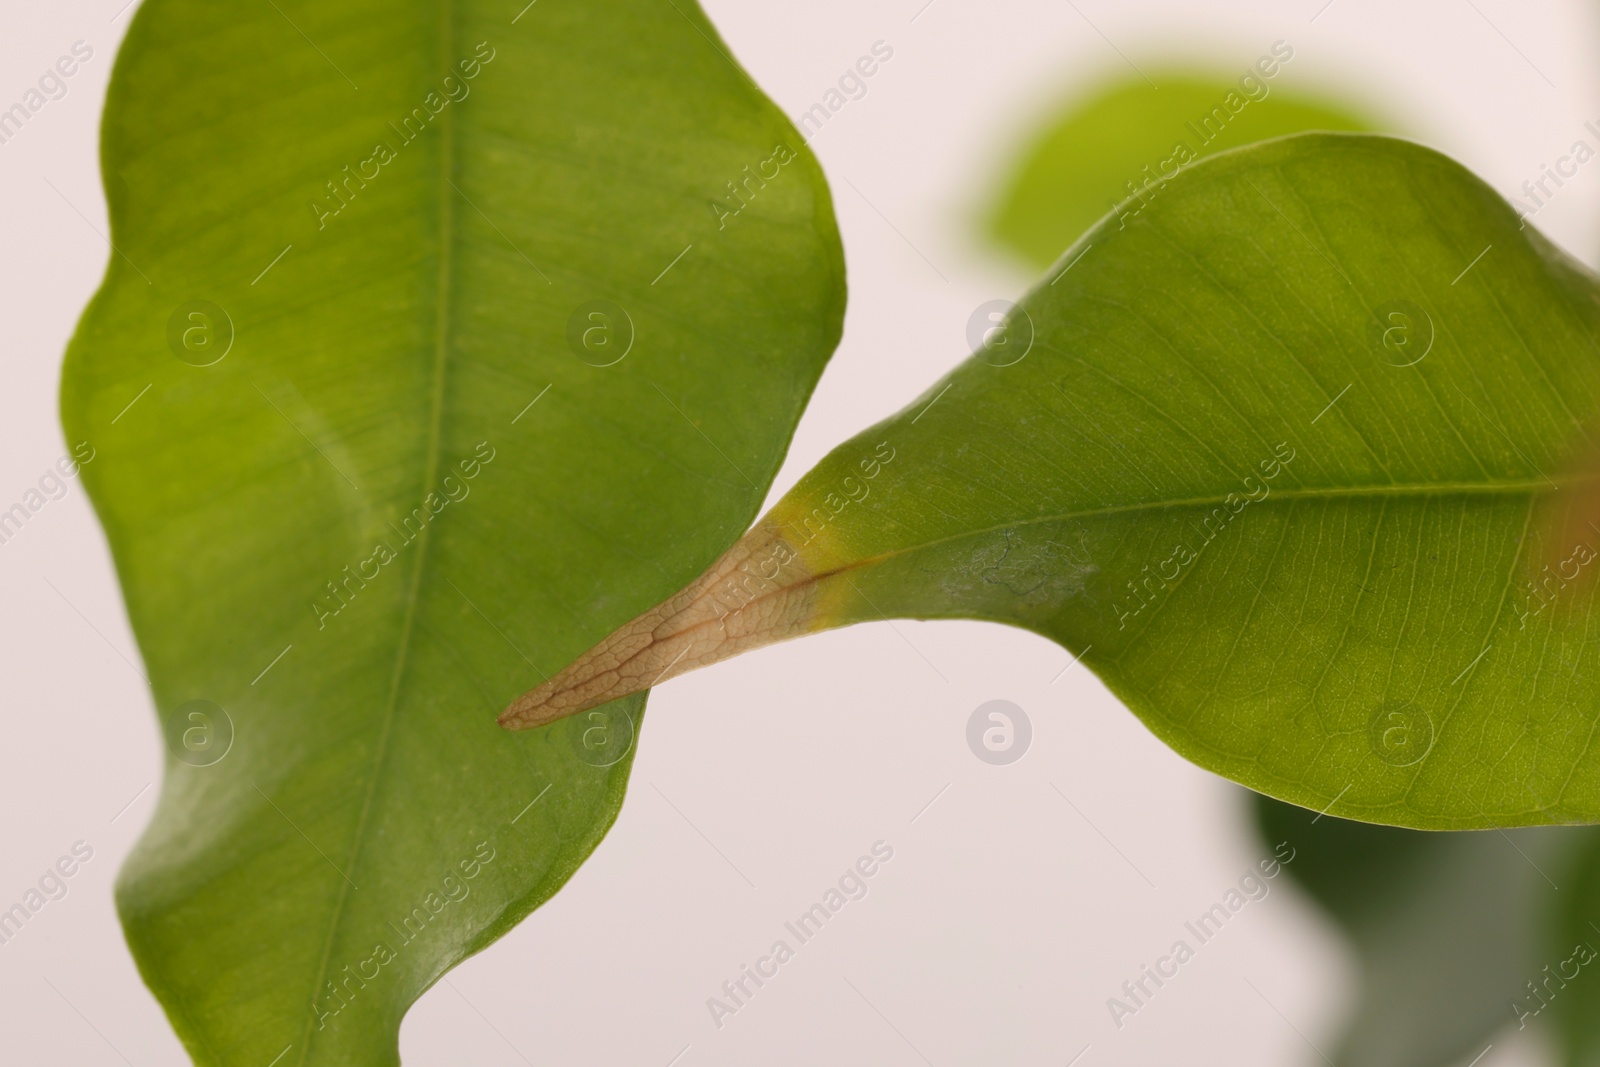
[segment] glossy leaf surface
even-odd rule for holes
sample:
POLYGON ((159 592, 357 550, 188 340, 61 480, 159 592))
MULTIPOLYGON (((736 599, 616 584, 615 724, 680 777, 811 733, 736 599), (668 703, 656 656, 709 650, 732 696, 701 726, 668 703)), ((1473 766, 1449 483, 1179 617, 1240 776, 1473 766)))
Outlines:
POLYGON ((640 696, 531 735, 496 729, 491 712, 617 625, 696 575, 750 523, 842 324, 844 267, 825 182, 794 130, 735 64, 693 1, 507 5, 476 0, 221 5, 193 0, 147 0, 131 25, 110 88, 102 155, 117 254, 71 345, 62 389, 66 432, 98 450, 84 474, 110 542, 171 751, 156 817, 119 878, 119 909, 140 968, 200 1064, 393 1064, 404 1010, 455 963, 487 945, 554 893, 597 844, 618 812, 639 724, 640 696))
POLYGON ((1412 143, 1360 135, 1306 134, 1217 155, 1181 172, 1134 218, 1109 218, 1083 237, 1004 323, 977 323, 978 353, 909 407, 834 450, 716 567, 669 604, 668 619, 644 616, 511 709, 523 724, 649 684, 651 660, 698 665, 771 640, 883 617, 993 619, 1046 634, 1077 654, 1170 746, 1198 764, 1269 795, 1349 818, 1423 828, 1467 828, 1600 820, 1593 546, 1600 535, 1566 522, 1592 504, 1593 474, 1566 472, 1587 450, 1600 399, 1596 282, 1458 164, 1412 143), (624 670, 608 662, 629 645, 624 670))
MULTIPOLYGON (((1594 830, 1432 833, 1349 821, 1254 794, 1251 806, 1266 847, 1292 840, 1298 861, 1286 868, 1345 935, 1357 957, 1357 995, 1330 1055, 1344 1067, 1443 1067, 1473 1059, 1505 1031, 1523 1026, 1541 1028, 1551 1016, 1528 988, 1548 958, 1560 961, 1567 953, 1547 951, 1550 919, 1563 902, 1596 900, 1591 890, 1573 894, 1572 853, 1592 844, 1594 830)), ((1146 71, 1163 86, 1159 94, 1141 79, 1115 86, 1069 108, 1039 137, 1008 179, 1007 195, 993 214, 992 233, 1002 244, 1045 265, 1100 214, 1106 200, 1128 192, 1117 185, 1167 147, 1162 132, 1181 131, 1181 143, 1230 148, 1247 137, 1301 131, 1288 125, 1299 118, 1305 129, 1358 129, 1362 124, 1323 101, 1298 101, 1259 76, 1250 87, 1258 97, 1268 85, 1271 99, 1249 101, 1219 135, 1192 125, 1213 100, 1236 88, 1218 77, 1180 80, 1168 72, 1146 71), (1285 129, 1262 129, 1263 120, 1281 120, 1285 129)), ((1580 998, 1564 998, 1581 1009, 1563 1014, 1575 1024, 1584 1017, 1580 998)), ((1588 915, 1587 906, 1567 908, 1588 915)))

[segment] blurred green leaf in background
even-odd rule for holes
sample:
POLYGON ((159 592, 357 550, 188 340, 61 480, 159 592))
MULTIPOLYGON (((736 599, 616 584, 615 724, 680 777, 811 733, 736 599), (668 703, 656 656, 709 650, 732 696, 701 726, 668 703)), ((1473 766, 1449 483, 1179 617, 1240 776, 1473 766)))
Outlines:
POLYGON ((1109 82, 1071 100, 1033 136, 1002 179, 999 199, 986 213, 986 228, 995 240, 1036 268, 1047 267, 1082 234, 1125 199, 1136 214, 1144 199, 1155 196, 1157 182, 1183 164, 1221 150, 1279 136, 1313 130, 1394 133, 1353 106, 1282 87, 1295 53, 1281 40, 1249 66, 1232 75, 1191 68, 1149 68, 1149 77, 1109 82))

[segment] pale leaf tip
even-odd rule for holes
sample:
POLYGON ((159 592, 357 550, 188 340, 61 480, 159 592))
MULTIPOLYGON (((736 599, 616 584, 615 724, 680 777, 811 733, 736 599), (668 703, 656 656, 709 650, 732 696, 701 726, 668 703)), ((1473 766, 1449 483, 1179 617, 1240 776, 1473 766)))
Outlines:
POLYGON ((647 689, 687 671, 725 659, 749 649, 808 632, 814 614, 809 569, 776 529, 758 527, 747 535, 684 590, 632 620, 549 679, 512 702, 496 721, 510 730, 532 729, 647 689))

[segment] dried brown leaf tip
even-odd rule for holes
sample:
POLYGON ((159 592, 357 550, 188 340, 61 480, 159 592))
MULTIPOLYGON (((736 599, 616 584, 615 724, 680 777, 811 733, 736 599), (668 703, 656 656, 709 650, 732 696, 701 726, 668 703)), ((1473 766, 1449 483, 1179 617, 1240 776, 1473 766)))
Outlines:
POLYGON ((815 614, 815 585, 800 552, 774 527, 762 525, 751 530, 687 588, 626 624, 540 686, 515 700, 497 720, 509 730, 537 727, 648 688, 693 669, 721 661, 748 650, 811 632, 815 614))

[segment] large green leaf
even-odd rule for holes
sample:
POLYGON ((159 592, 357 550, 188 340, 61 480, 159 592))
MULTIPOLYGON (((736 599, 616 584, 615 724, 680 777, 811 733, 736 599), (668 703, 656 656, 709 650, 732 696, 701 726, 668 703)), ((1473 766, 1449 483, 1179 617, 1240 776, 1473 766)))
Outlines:
POLYGON ((750 522, 842 325, 843 263, 825 181, 793 129, 734 63, 692 0, 599 0, 519 6, 475 0, 287 0, 240 6, 197 0, 147 0, 129 29, 106 105, 103 160, 117 254, 68 351, 62 402, 68 434, 99 451, 84 473, 110 543, 173 753, 156 816, 119 879, 119 905, 137 961, 195 1059, 205 1064, 380 1064, 397 1062, 397 1028, 407 1006, 456 962, 487 945, 556 891, 599 841, 620 807, 642 697, 526 737, 497 730, 489 712, 703 569, 750 522))
MULTIPOLYGON (((1474 1058, 1511 1021, 1506 1005, 1528 995, 1522 985, 1539 969, 1543 917, 1558 896, 1544 871, 1562 875, 1561 860, 1584 838, 1534 827, 1503 832, 1469 831, 1442 834, 1347 821, 1253 794, 1264 841, 1293 840, 1299 857, 1289 871, 1348 937, 1360 963, 1359 992, 1333 1057, 1344 1067, 1440 1067, 1474 1058)), ((1174 140, 1203 154, 1259 138, 1312 129, 1357 130, 1367 125, 1322 101, 1293 99, 1280 89, 1250 103, 1216 136, 1204 141, 1192 121, 1237 87, 1224 80, 1150 71, 1161 92, 1140 79, 1127 80, 1073 105, 1040 135, 1016 168, 990 222, 994 238, 1042 267, 1103 213, 1108 201, 1128 195, 1129 176, 1170 153, 1174 140)), ((1269 83, 1255 79, 1256 96, 1269 83)))
POLYGON ((974 356, 904 411, 843 444, 811 471, 709 575, 513 705, 505 720, 526 726, 650 683, 657 664, 698 665, 768 640, 884 616, 985 618, 1030 628, 1077 652, 1160 738, 1197 764, 1292 803, 1357 819, 1430 829, 1600 820, 1600 753, 1591 742, 1597 728, 1593 584, 1580 581, 1594 549, 1559 539, 1563 507, 1583 503, 1554 489, 1600 406, 1595 279, 1520 221, 1493 191, 1448 159, 1411 143, 1359 135, 1307 134, 1217 155, 1181 172, 1126 226, 1110 218, 1085 236, 974 356))
POLYGON ((1019 161, 1009 164, 1005 187, 987 218, 988 229, 999 242, 1041 270, 1111 209, 1138 212, 1159 186, 1160 177, 1182 163, 1256 141, 1304 131, 1373 131, 1374 123, 1344 104, 1282 87, 1292 79, 1294 49, 1279 41, 1274 50, 1259 57, 1255 65, 1229 75, 1189 69, 1147 68, 1148 79, 1135 77, 1109 84, 1085 98, 1075 98, 1030 142, 1019 161))
MULTIPOLYGON (((1343 1067, 1443 1067, 1473 1059, 1513 1021, 1507 1005, 1531 999, 1524 985, 1541 967, 1547 914, 1561 897, 1552 878, 1567 881, 1566 862, 1575 849, 1592 840, 1592 832, 1530 828, 1441 834, 1348 821, 1251 794, 1264 842, 1293 841, 1299 858, 1288 870, 1347 936, 1359 960, 1359 992, 1333 1057, 1343 1067)), ((1310 129, 1361 129, 1363 123, 1318 100, 1294 100, 1281 89, 1260 100, 1235 99, 1241 111, 1215 136, 1192 125, 1216 101, 1242 88, 1226 80, 1150 71, 1161 92, 1140 79, 1123 82, 1074 105, 1045 130, 1015 168, 990 224, 997 240, 1043 266, 1102 214, 1107 202, 1127 193, 1127 176, 1169 153, 1174 140, 1203 154, 1250 139, 1310 129)), ((1271 83, 1259 77, 1246 87, 1258 97, 1271 83)))

